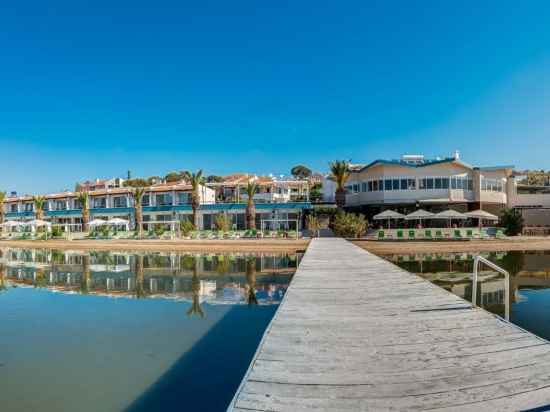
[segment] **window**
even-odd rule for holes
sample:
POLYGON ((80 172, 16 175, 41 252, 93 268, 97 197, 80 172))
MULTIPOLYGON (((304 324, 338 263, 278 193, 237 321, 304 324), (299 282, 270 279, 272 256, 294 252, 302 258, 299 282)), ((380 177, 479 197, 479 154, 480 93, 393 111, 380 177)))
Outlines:
POLYGON ((408 190, 415 190, 416 188, 416 180, 414 179, 407 179, 408 190))
POLYGON ((24 206, 24 211, 28 212, 32 212, 34 210, 33 203, 25 203, 24 206))
POLYGON ((66 202, 63 200, 56 200, 54 203, 54 210, 65 210, 66 208, 66 202))
POLYGON ((457 189, 457 181, 456 177, 452 177, 451 180, 451 189, 457 189))
POLYGON ((364 181, 361 185, 361 191, 363 192, 367 192, 367 183, 365 182, 364 181))
POLYGON ((163 194, 160 194, 156 195, 156 202, 157 206, 163 206, 172 205, 172 198, 171 194, 167 193, 163 194))
POLYGON ((381 190, 379 188, 379 182, 380 181, 376 180, 372 182, 373 187, 373 191, 377 191, 381 190))
POLYGON ((390 179, 388 179, 384 181, 384 190, 387 191, 391 191, 392 189, 392 180, 390 179))
POLYGON ((142 201, 142 206, 149 206, 150 204, 150 195, 148 194, 144 195, 143 194, 142 201))
POLYGON ((354 183, 353 186, 353 193, 358 193, 359 191, 359 184, 354 183))
POLYGON ((442 178, 442 188, 444 189, 448 189, 449 187, 449 178, 442 178))
POLYGON ((434 188, 434 179, 432 178, 427 178, 426 181, 426 189, 428 189, 429 190, 434 188))
POLYGON ((116 208, 123 208, 127 207, 127 201, 126 197, 122 196, 112 197, 113 203, 113 207, 116 208))
POLYGON ((177 194, 177 201, 179 205, 182 205, 190 203, 190 198, 189 193, 183 193, 181 192, 177 194))
POLYGON ((467 184, 467 190, 472 191, 473 189, 473 181, 472 179, 468 179, 467 184))
POLYGON ((400 186, 401 190, 406 190, 408 189, 407 180, 408 179, 401 179, 401 181, 399 182, 401 182, 400 186))
POLYGON ((393 179, 392 184, 393 190, 399 190, 399 179, 393 179))
POLYGON ((442 189, 442 179, 440 178, 436 178, 434 179, 435 183, 435 189, 442 189))
POLYGON ((93 208, 106 208, 106 199, 105 197, 102 197, 98 198, 93 198, 93 208))
POLYGON ((17 212, 18 212, 18 205, 14 203, 10 205, 10 212, 14 213, 17 212))
POLYGON ((425 190, 426 188, 426 180, 424 177, 423 179, 419 179, 419 189, 421 190, 425 190))
POLYGON ((368 181, 368 192, 372 192, 373 190, 373 181, 368 181))

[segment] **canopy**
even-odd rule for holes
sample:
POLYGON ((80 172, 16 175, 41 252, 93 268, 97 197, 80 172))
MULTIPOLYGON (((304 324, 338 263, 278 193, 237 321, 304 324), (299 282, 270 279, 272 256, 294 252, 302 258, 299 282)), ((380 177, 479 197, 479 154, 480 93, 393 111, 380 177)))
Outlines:
POLYGON ((112 225, 125 225, 129 224, 129 221, 124 219, 118 218, 111 218, 113 219, 109 219, 106 223, 112 225))
POLYGON ((387 210, 378 214, 373 217, 374 220, 395 219, 400 219, 406 217, 402 214, 391 210, 387 210))
POLYGON ((90 226, 99 226, 107 224, 107 221, 100 219, 94 219, 87 224, 90 226))
POLYGON ((9 220, 1 224, 0 225, 0 226, 5 227, 18 227, 23 225, 24 224, 18 221, 9 220))
POLYGON ((51 223, 43 220, 37 219, 35 219, 24 223, 24 225, 29 226, 33 226, 37 227, 44 226, 51 226, 51 223))
POLYGON ((432 218, 435 219, 443 219, 447 220, 452 219, 467 219, 468 217, 461 213, 451 209, 435 214, 432 218))
POLYGON ((483 210, 477 210, 469 212, 468 212, 464 214, 466 216, 470 218, 483 219, 487 220, 498 221, 499 217, 483 210))
POLYGON ((405 216, 405 219, 408 220, 428 219, 433 217, 434 215, 433 213, 426 211, 422 209, 420 209, 405 216))

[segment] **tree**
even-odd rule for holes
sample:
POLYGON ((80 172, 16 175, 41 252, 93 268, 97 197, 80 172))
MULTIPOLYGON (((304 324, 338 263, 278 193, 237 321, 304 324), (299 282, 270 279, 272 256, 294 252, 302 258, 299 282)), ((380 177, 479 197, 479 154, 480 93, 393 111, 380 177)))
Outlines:
POLYGON ((191 204, 193 212, 193 223, 196 229, 200 228, 198 211, 200 207, 201 200, 200 195, 200 187, 203 182, 203 171, 199 169, 196 173, 192 173, 188 171, 184 172, 184 175, 187 176, 192 188, 191 204))
POLYGON ((206 177, 206 182, 211 183, 222 183, 224 180, 225 179, 221 176, 214 175, 210 175, 206 177))
POLYGON ((249 180, 246 189, 246 193, 248 198, 247 200, 246 215, 247 229, 256 229, 256 223, 255 219, 256 215, 255 210, 254 196, 258 189, 258 185, 251 180, 249 180))
POLYGON ((181 174, 177 172, 173 171, 174 172, 169 172, 164 178, 166 182, 171 183, 177 182, 181 180, 182 178, 181 174))
POLYGON ((197 315, 201 318, 205 317, 204 316, 204 312, 200 305, 200 293, 201 285, 200 280, 198 276, 198 267, 199 261, 197 257, 193 257, 193 272, 191 290, 192 288, 192 304, 187 313, 188 316, 197 315))
POLYGON ((331 176, 335 183, 336 183, 335 200, 337 207, 341 209, 345 206, 346 198, 346 192, 345 185, 350 175, 349 166, 349 162, 341 160, 337 160, 330 163, 329 164, 331 172, 331 176))
POLYGON ((144 258, 142 254, 138 254, 134 256, 135 262, 135 273, 136 281, 135 294, 136 298, 140 299, 146 297, 146 293, 144 285, 144 258))
POLYGON ((44 213, 44 208, 46 201, 45 197, 43 196, 33 196, 32 200, 33 202, 34 207, 35 219, 39 220, 43 219, 44 213))
POLYGON ((230 221, 228 217, 225 213, 220 213, 216 215, 215 222, 216 227, 219 231, 224 232, 228 232, 230 228, 230 221))
POLYGON ((310 194, 309 195, 310 201, 314 202, 318 202, 322 200, 322 184, 318 183, 314 184, 310 190, 310 194))
POLYGON ((0 191, 0 224, 4 222, 4 203, 6 196, 6 192, 4 191, 0 191))
POLYGON ((83 233, 88 231, 89 213, 89 193, 87 192, 78 192, 77 197, 82 209, 82 229, 83 233))
POLYGON ((248 257, 246 260, 246 273, 247 289, 246 298, 248 305, 258 305, 258 302, 256 294, 256 257, 248 257))
POLYGON ((501 223, 505 230, 505 234, 508 236, 514 236, 519 234, 523 231, 524 221, 521 213, 516 209, 512 209, 508 208, 501 211, 501 223))
POLYGON ((294 166, 291 170, 291 174, 296 178, 304 179, 310 177, 312 174, 312 170, 307 167, 303 165, 296 165, 298 166, 294 166))
POLYGON ((82 256, 82 277, 81 279, 80 290, 82 294, 88 294, 90 289, 91 278, 90 261, 90 255, 86 254, 82 256))
POLYGON ((142 214, 142 204, 143 198, 149 185, 149 181, 142 178, 134 178, 136 179, 131 179, 124 182, 124 186, 129 187, 130 196, 132 197, 134 205, 134 215, 135 221, 137 236, 141 238, 143 229, 142 226, 143 221, 142 214))

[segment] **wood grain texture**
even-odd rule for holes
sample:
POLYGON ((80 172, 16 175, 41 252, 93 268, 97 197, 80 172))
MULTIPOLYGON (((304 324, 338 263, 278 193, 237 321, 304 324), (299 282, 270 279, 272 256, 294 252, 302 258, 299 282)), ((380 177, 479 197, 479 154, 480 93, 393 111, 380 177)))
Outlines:
POLYGON ((229 409, 236 411, 346 411, 393 410, 521 410, 550 404, 550 343, 481 309, 474 308, 466 301, 344 240, 336 238, 323 238, 312 241, 273 320, 265 333, 257 352, 229 409))

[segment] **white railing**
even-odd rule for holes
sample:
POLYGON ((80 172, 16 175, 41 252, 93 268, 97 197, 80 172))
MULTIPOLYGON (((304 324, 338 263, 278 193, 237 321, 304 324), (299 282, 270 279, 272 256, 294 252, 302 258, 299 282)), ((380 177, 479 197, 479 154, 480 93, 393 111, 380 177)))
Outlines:
POLYGON ((477 307, 477 293, 478 271, 479 264, 482 263, 505 276, 505 318, 508 322, 510 318, 510 276, 508 272, 502 268, 490 261, 483 257, 478 255, 474 258, 474 262, 472 283, 472 305, 477 307))

